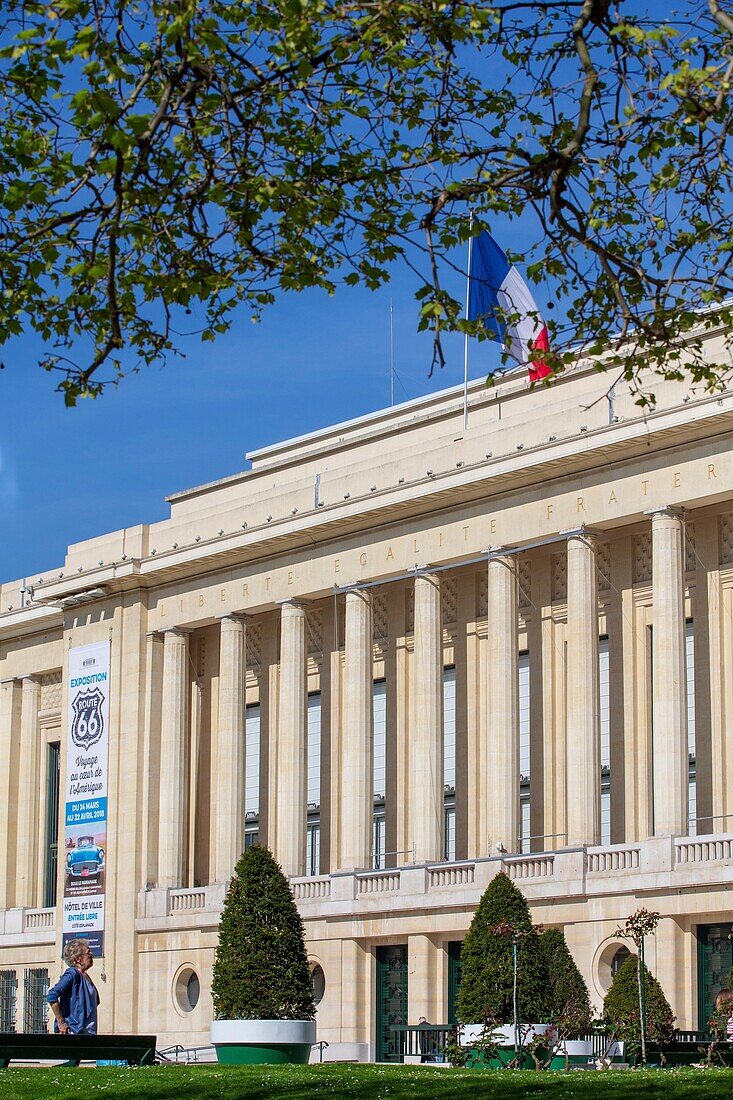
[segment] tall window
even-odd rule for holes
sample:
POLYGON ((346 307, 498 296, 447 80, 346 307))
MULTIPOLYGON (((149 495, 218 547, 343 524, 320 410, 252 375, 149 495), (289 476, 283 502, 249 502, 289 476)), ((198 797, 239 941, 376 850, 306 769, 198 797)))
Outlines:
POLYGON ((383 869, 386 864, 386 730, 387 720, 386 697, 386 680, 374 681, 372 692, 373 720, 373 831, 372 862, 374 869, 383 869))
POLYGON ((453 666, 443 669, 443 722, 444 732, 443 755, 444 777, 444 858, 449 861, 455 860, 455 819, 456 811, 455 804, 456 762, 456 670, 453 666))
POLYGON ((261 708, 259 704, 252 704, 246 707, 245 716, 245 831, 244 846, 245 850, 259 841, 260 757, 261 708))
POLYGON ((610 671, 609 640, 607 636, 602 636, 599 640, 599 694, 601 787, 600 798, 600 840, 602 845, 611 844, 611 809, 610 758, 610 671))
POLYGON ((47 968, 26 968, 24 974, 24 1033, 43 1033, 47 1031, 47 1007, 46 996, 49 986, 49 974, 47 968))
POLYGON ((306 874, 312 877, 320 874, 320 819, 318 814, 309 813, 307 821, 306 846, 306 874))
POLYGON ((307 717, 307 800, 308 804, 307 819, 307 845, 306 862, 307 874, 316 875, 320 873, 320 813, 321 779, 320 765, 321 761, 321 692, 308 694, 307 717))
POLYGON ((56 906, 57 885, 59 810, 60 758, 60 742, 54 742, 47 745, 47 785, 44 876, 44 904, 46 908, 52 908, 56 906))
POLYGON ((383 869, 386 865, 386 816, 383 805, 379 810, 375 804, 373 819, 373 867, 378 870, 383 869))
POLYGON ((696 722, 695 718, 694 635, 694 620, 687 620, 685 626, 686 689, 687 705, 688 753, 689 764, 688 781, 688 829, 689 835, 696 835, 698 831, 697 824, 696 785, 696 722))
POLYGON ((17 978, 15 970, 0 970, 0 1032, 11 1033, 16 1031, 17 995, 17 978))
POLYGON ((531 849, 531 831, 530 770, 531 766, 530 735, 530 653, 525 651, 518 655, 519 705, 520 786, 520 851, 527 854, 531 849))

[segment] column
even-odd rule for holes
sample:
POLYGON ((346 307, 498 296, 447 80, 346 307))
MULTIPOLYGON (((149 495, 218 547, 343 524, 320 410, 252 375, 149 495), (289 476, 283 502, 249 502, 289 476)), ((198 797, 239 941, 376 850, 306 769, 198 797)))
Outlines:
POLYGON ((600 843, 600 759, 598 593, 596 562, 596 540, 592 533, 582 529, 567 536, 567 620, 566 637, 567 701, 566 706, 567 842, 568 846, 593 845, 600 843))
POLYGON ((363 869, 372 867, 373 793, 373 679, 372 660, 373 638, 371 596, 368 591, 347 591, 346 597, 345 640, 345 659, 341 749, 341 857, 339 866, 341 870, 363 869))
POLYGON ((39 767, 40 745, 39 718, 40 684, 30 676, 22 679, 22 693, 20 739, 18 794, 17 806, 22 807, 23 825, 17 832, 16 863, 16 905, 34 907, 39 903, 37 898, 39 817, 41 800, 42 784, 39 767))
POLYGON ((15 864, 14 855, 16 850, 17 822, 19 801, 16 797, 15 784, 17 777, 21 715, 21 681, 9 680, 0 684, 0 911, 13 906, 15 890, 15 864))
POLYGON ((187 632, 173 628, 164 632, 161 738, 161 770, 160 781, 158 887, 179 887, 183 885, 187 861, 188 728, 189 674, 189 641, 187 632))
POLYGON ((413 860, 418 863, 440 861, 443 857, 444 791, 443 768, 443 688, 441 598, 439 575, 418 575, 415 580, 413 673, 411 689, 410 772, 410 814, 412 826, 413 860))
POLYGON ((220 625, 220 654, 217 747, 214 764, 215 776, 216 804, 213 808, 214 816, 215 846, 214 873, 216 882, 229 882, 244 846, 245 735, 245 622, 242 616, 230 615, 222 618, 220 625))
POLYGON ((306 726, 307 689, 306 676, 307 649, 306 644, 306 613, 303 607, 294 602, 285 602, 281 608, 281 637, 277 763, 276 857, 286 875, 303 875, 305 870, 306 831, 307 757, 306 726))
POLYGON ((516 572, 516 559, 510 556, 497 556, 488 561, 487 749, 486 755, 488 805, 487 810, 487 833, 490 853, 497 850, 519 851, 519 788, 520 780, 519 735, 518 634, 518 606, 516 572))
POLYGON ((652 747, 654 835, 686 835, 688 831, 688 769, 686 694, 684 593, 684 521, 680 511, 671 507, 652 512, 653 635, 652 640, 652 747))

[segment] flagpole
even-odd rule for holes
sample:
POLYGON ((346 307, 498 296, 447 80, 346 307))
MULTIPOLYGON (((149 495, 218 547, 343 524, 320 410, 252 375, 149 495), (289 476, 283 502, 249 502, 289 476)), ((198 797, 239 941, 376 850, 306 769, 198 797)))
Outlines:
MULTIPOLYGON (((467 429, 468 421, 468 383, 469 335, 466 331, 464 343, 464 391, 463 414, 463 427, 464 433, 467 429)), ((469 211, 469 218, 468 264, 467 271, 466 305, 465 310, 465 320, 468 321, 469 315, 470 283, 470 279, 472 248, 473 239, 471 231, 473 224, 473 211, 469 211)))

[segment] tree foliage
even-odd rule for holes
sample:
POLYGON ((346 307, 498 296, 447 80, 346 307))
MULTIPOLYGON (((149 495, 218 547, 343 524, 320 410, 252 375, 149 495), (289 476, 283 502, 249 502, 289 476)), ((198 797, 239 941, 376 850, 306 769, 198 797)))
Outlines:
POLYGON ((219 1019, 267 1019, 300 1020, 313 1019, 315 1015, 312 981, 305 946, 303 925, 286 879, 270 851, 266 847, 252 846, 240 857, 227 893, 219 929, 219 940, 213 969, 212 990, 215 1017, 219 1019))
MULTIPOLYGON (((626 1042, 633 1051, 641 1048, 640 1012, 637 988, 637 976, 638 956, 631 954, 623 963, 617 972, 604 1002, 603 1016, 615 1039, 626 1042)), ((648 1042, 662 1044, 670 1041, 674 1032, 675 1017, 660 985, 648 969, 644 967, 646 1007, 646 1037, 648 1042)))
POLYGON ((559 929, 547 929, 540 934, 540 944, 544 959, 547 976, 547 1010, 550 1018, 556 1026, 559 1037, 563 1039, 573 1039, 586 1033, 591 1029, 593 1015, 587 986, 568 948, 563 931, 559 929))
POLYGON ((512 933, 516 934, 518 949, 518 995, 520 1020, 527 1022, 536 1022, 544 1019, 547 1012, 547 976, 538 934, 532 924, 526 899, 505 873, 499 872, 491 881, 481 899, 465 939, 461 954, 461 981, 457 1002, 457 1014, 462 1023, 481 1023, 486 1019, 509 1024, 513 1019, 513 986, 512 933))
MULTIPOLYGON (((527 240, 521 259, 531 279, 549 282, 554 298, 553 347, 575 340, 634 380, 641 366, 710 383, 723 369, 701 356, 699 332, 731 323, 731 171, 733 16, 721 0, 681 0, 675 9, 645 0, 610 5, 609 0, 334 0, 0 0, 0 231, 0 341, 33 327, 49 349, 42 365, 57 372, 69 404, 137 365, 159 360, 178 347, 189 314, 203 315, 202 339, 215 340, 243 304, 257 317, 280 290, 318 286, 331 293, 341 281, 377 288, 400 257, 415 267, 420 326, 433 328, 438 362, 441 331, 457 326, 485 336, 479 324, 463 322, 446 274, 463 263, 471 207, 474 233, 488 226, 506 241, 527 240)), ((554 360, 558 370, 577 356, 569 350, 554 360)))

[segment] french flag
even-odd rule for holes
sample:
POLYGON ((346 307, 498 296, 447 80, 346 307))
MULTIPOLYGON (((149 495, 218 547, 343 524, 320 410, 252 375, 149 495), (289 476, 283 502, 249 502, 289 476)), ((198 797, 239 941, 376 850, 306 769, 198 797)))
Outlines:
POLYGON ((489 338, 503 342, 511 355, 520 366, 528 365, 530 382, 536 382, 553 373, 544 356, 549 350, 548 332, 529 289, 516 267, 509 262, 505 253, 485 230, 472 240, 469 274, 468 320, 481 320, 489 338), (505 319, 514 315, 518 319, 508 325, 505 319))

